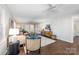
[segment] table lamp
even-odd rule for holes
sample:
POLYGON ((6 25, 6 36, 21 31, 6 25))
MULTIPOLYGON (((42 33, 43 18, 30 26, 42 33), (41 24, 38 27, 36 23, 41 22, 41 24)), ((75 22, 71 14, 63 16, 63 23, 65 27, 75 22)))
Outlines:
POLYGON ((9 32, 10 37, 9 42, 15 42, 16 40, 16 35, 19 34, 19 29, 15 28, 11 28, 10 27, 9 32))

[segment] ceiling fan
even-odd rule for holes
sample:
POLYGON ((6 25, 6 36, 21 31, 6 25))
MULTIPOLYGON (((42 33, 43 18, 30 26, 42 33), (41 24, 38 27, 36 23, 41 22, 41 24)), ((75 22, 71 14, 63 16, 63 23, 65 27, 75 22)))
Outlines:
POLYGON ((51 15, 61 12, 63 12, 62 6, 64 5, 61 5, 57 4, 59 5, 55 4, 47 4, 48 8, 48 10, 47 8, 44 12, 43 11, 44 15, 51 15))
POLYGON ((44 10, 42 14, 45 16, 45 15, 50 15, 50 14, 53 14, 54 12, 56 12, 56 7, 57 7, 56 4, 47 4, 48 9, 45 10, 45 11, 44 10), (53 13, 52 13, 53 12, 53 13))
POLYGON ((49 8, 48 7, 47 11, 52 11, 50 10, 56 9, 56 4, 48 4, 49 8))
POLYGON ((45 11, 43 11, 40 17, 42 16, 46 16, 55 15, 55 14, 60 12, 61 11, 63 10, 58 7, 61 7, 61 5, 53 4, 47 4, 47 8, 48 7, 45 11))

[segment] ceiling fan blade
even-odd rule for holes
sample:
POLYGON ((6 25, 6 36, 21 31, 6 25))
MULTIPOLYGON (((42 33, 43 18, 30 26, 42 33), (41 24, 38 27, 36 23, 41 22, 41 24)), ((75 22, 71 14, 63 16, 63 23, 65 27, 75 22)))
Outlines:
POLYGON ((57 7, 55 6, 57 5, 48 4, 49 8, 49 9, 46 10, 49 11, 57 7))

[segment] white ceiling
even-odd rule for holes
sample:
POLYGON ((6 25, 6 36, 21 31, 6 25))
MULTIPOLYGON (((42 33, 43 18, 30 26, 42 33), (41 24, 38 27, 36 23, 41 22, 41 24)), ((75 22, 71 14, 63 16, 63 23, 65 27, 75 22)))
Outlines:
POLYGON ((46 10, 49 9, 49 5, 47 4, 8 4, 7 6, 13 15, 13 16, 23 18, 33 18, 46 17, 50 17, 51 15, 52 18, 63 17, 64 16, 75 15, 79 14, 79 4, 56 4, 56 8, 53 9, 49 11, 46 10))
POLYGON ((47 9, 48 9, 49 6, 48 5, 36 4, 9 4, 8 7, 14 16, 23 17, 27 17, 25 18, 30 17, 34 17, 41 14, 41 13, 47 9))

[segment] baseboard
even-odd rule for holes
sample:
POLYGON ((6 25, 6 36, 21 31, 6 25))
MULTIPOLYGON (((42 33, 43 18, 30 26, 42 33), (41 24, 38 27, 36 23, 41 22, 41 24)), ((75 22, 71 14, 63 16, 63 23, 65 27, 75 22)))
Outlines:
POLYGON ((64 41, 68 43, 73 43, 73 41, 70 41, 58 39, 59 40, 64 41))

